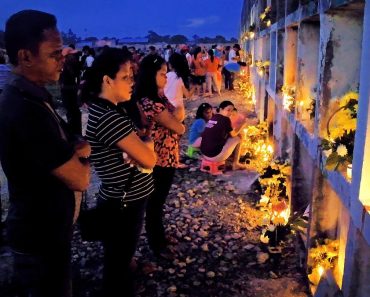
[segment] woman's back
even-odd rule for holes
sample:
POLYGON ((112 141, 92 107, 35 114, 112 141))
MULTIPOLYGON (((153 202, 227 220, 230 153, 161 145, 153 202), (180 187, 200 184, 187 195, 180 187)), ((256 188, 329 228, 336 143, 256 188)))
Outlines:
POLYGON ((193 60, 194 66, 194 74, 198 76, 204 76, 206 73, 206 68, 204 62, 200 53, 199 53, 194 61, 193 60))
POLYGON ((213 57, 213 62, 211 58, 207 58, 209 59, 205 60, 205 65, 207 73, 208 72, 217 72, 219 65, 219 59, 217 57, 213 57))
POLYGON ((202 153, 209 157, 213 157, 219 154, 222 150, 222 149, 230 135, 229 134, 232 130, 231 122, 229 117, 224 116, 220 114, 216 114, 209 120, 203 133, 202 134, 202 138, 201 149, 202 153))
POLYGON ((183 90, 184 84, 182 78, 177 76, 177 74, 173 71, 167 73, 167 82, 165 87, 164 90, 165 95, 172 104, 176 107, 182 105, 183 105, 183 96, 184 98, 183 90))

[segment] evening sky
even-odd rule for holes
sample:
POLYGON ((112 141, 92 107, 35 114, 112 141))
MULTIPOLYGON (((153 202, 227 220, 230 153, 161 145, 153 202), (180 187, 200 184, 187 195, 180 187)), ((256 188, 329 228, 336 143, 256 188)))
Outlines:
POLYGON ((99 38, 108 37, 145 37, 150 29, 161 35, 171 35, 182 34, 190 38, 195 34, 201 37, 221 35, 228 39, 232 37, 238 38, 239 33, 241 9, 243 0, 165 0, 158 1, 150 0, 74 0, 0 0, 0 29, 4 30, 6 20, 11 14, 24 9, 33 9, 42 10, 56 15, 59 29, 66 32, 69 28, 80 37, 94 36, 99 38))

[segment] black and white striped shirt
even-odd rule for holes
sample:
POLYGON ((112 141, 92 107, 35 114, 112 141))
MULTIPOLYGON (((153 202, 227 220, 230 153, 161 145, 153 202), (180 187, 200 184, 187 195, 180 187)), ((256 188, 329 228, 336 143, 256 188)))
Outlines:
POLYGON ((127 201, 137 200, 145 197, 153 191, 154 186, 151 174, 141 173, 136 167, 132 167, 124 161, 121 149, 116 146, 118 142, 135 130, 132 122, 123 108, 117 106, 107 100, 99 98, 94 101, 89 107, 89 114, 86 133, 86 136, 92 148, 91 161, 102 183, 99 190, 99 196, 104 199, 117 198, 127 201), (125 197, 125 186, 129 179, 133 180, 125 197))

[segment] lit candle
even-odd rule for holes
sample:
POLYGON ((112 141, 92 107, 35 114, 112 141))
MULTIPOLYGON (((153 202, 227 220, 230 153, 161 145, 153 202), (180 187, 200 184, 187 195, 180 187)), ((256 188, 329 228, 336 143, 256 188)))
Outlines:
POLYGON ((268 196, 262 195, 260 200, 259 202, 260 206, 264 207, 267 206, 268 203, 270 199, 268 196))
POLYGON ((348 179, 352 179, 352 164, 348 164, 347 167, 347 177, 348 179))
POLYGON ((300 116, 301 118, 302 114, 304 102, 303 101, 299 101, 299 102, 297 106, 297 110, 298 116, 300 116))
POLYGON ((324 272, 324 268, 320 265, 318 267, 318 273, 320 277, 322 276, 324 272))
POLYGON ((247 139, 247 134, 248 130, 249 129, 245 128, 243 130, 244 135, 244 139, 247 139))

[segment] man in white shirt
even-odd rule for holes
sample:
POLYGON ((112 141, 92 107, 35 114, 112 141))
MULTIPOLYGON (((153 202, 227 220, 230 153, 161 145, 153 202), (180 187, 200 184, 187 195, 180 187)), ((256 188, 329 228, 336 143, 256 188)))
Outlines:
POLYGON ((94 60, 94 51, 93 49, 89 49, 89 53, 88 57, 86 57, 85 63, 87 68, 90 68, 91 67, 94 60))
MULTIPOLYGON (((241 49, 239 44, 234 44, 232 49, 227 53, 227 48, 225 49, 226 51, 224 65, 226 65, 230 63, 235 63, 239 62, 240 58, 239 51, 241 49)), ((229 71, 225 68, 223 68, 223 73, 225 77, 225 89, 232 90, 234 90, 233 83, 235 74, 234 73, 229 71)))

